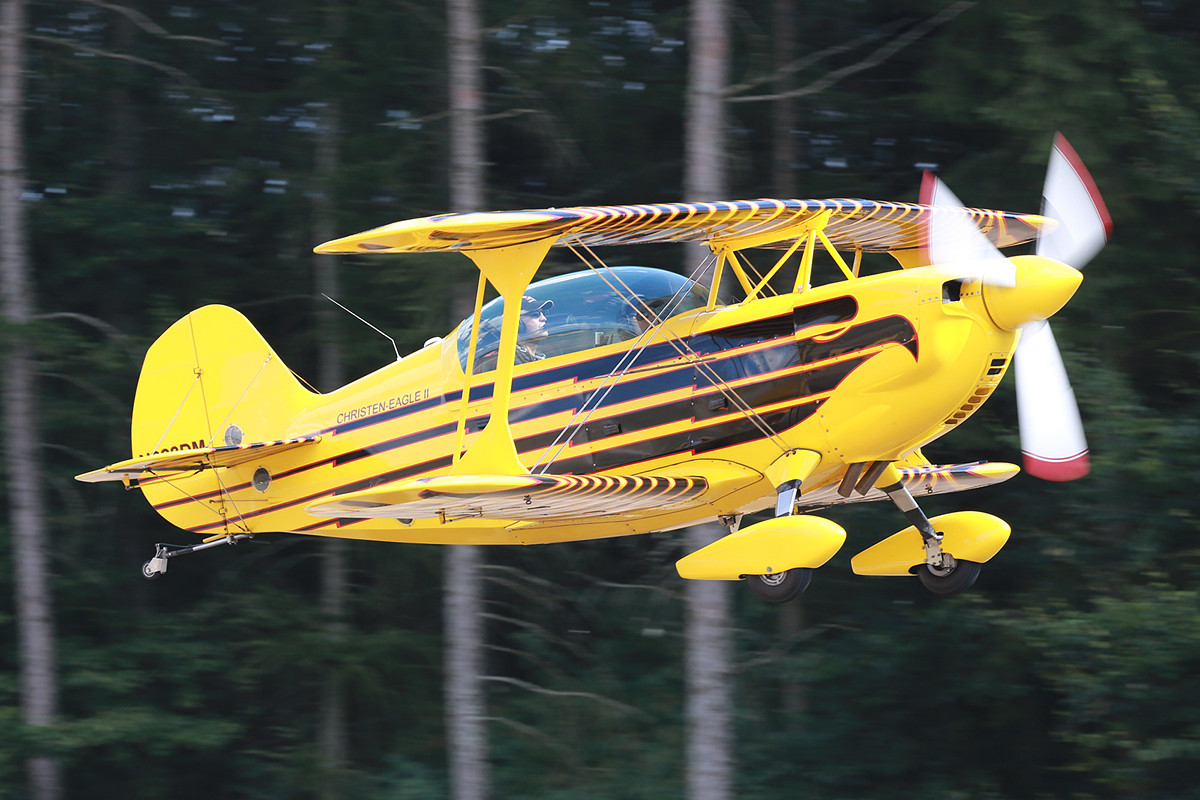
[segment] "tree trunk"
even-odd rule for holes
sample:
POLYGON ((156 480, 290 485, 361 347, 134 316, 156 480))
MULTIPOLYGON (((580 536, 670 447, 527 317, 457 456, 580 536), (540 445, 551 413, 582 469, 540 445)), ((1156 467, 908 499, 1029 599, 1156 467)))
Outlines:
POLYGON ((688 85, 686 108, 684 193, 686 201, 722 200, 726 191, 726 111, 723 93, 726 86, 729 67, 728 12, 726 0, 693 0, 691 6, 688 85))
POLYGON ((775 81, 775 92, 781 96, 772 103, 772 147, 771 168, 774 196, 782 198, 794 198, 798 194, 794 170, 795 158, 794 133, 796 121, 796 98, 783 96, 795 86, 794 74, 784 72, 783 68, 795 60, 795 10, 796 0, 774 0, 773 15, 773 63, 778 76, 775 81))
MULTIPOLYGON (((686 581, 687 623, 685 666, 686 671, 687 777, 687 797, 691 800, 728 800, 732 795, 733 757, 732 753, 731 620, 729 585, 723 581, 686 581)), ((716 523, 691 527, 686 537, 690 552, 697 550, 728 532, 716 523)))
MULTIPOLYGON (((450 130, 449 184, 451 210, 459 212, 484 211, 484 188, 486 184, 485 132, 482 119, 484 111, 482 28, 478 0, 448 0, 448 63, 450 130)), ((464 260, 461 269, 471 279, 460 281, 451 304, 451 325, 456 324, 472 312, 474 297, 475 270, 464 260)))
MULTIPOLYGON (((337 800, 344 795, 343 775, 349 754, 343 675, 339 668, 328 669, 322 682, 316 743, 321 779, 319 797, 323 800, 337 800)), ((315 176, 316 190, 313 194, 313 234, 318 243, 337 237, 334 198, 334 184, 340 164, 341 105, 339 99, 331 98, 322 111, 315 146, 315 176)), ((347 542, 339 539, 326 539, 321 542, 321 609, 332 651, 344 639, 347 613, 346 608, 348 589, 347 564, 347 542)), ((336 306, 319 296, 316 300, 318 333, 317 352, 319 389, 328 393, 344 384, 342 353, 336 306)), ((337 257, 313 254, 314 283, 317 293, 338 299, 340 292, 337 257)), ((326 11, 326 30, 340 40, 344 30, 344 13, 340 4, 334 3, 326 11)))
MULTIPOLYGON (((117 62, 113 67, 121 79, 110 81, 105 88, 109 130, 106 145, 105 193, 115 198, 132 194, 137 188, 137 165, 139 149, 138 132, 135 103, 130 91, 128 78, 136 68, 131 64, 117 62)), ((129 53, 133 51, 136 31, 136 27, 128 15, 116 14, 112 22, 114 33, 114 48, 116 52, 129 53)), ((132 7, 134 3, 125 2, 126 6, 132 7)))
MULTIPOLYGON (((782 198, 794 198, 798 195, 795 174, 795 147, 794 132, 796 128, 797 108, 796 98, 784 96, 795 87, 794 74, 783 72, 783 68, 795 61, 796 0, 774 0, 772 33, 774 67, 778 74, 775 83, 775 91, 780 97, 772 103, 772 175, 774 196, 782 198)), ((804 625, 802 603, 798 600, 780 606, 778 623, 781 640, 792 641, 798 636, 804 625)), ((806 706, 802 685, 796 680, 784 679, 781 686, 781 700, 784 713, 791 717, 801 716, 806 706)))
MULTIPOLYGON (((317 751, 322 779, 319 796, 324 800, 336 800, 344 795, 344 783, 342 776, 347 764, 348 750, 347 722, 342 672, 337 668, 327 670, 322 683, 317 736, 317 751)), ((321 606, 328 636, 335 648, 343 638, 346 622, 347 571, 347 542, 336 539, 322 541, 321 562, 321 606)))
POLYGON ((444 606, 445 626, 445 692, 448 756, 452 800, 485 800, 490 794, 490 777, 483 683, 482 552, 479 546, 453 545, 445 548, 444 606))
MULTIPOLYGON (((483 611, 482 550, 475 546, 451 546, 444 549, 444 632, 445 706, 450 787, 452 800, 485 800, 490 794, 490 775, 483 681, 483 611)), ((477 0, 448 0, 448 62, 450 122, 449 184, 451 208, 456 211, 482 210, 485 181, 481 18, 477 0)), ((450 326, 471 314, 474 300, 475 270, 464 268, 452 299, 450 326)))
MULTIPOLYGON (((22 195, 24 184, 24 160, 22 134, 25 14, 25 0, 3 0, 0 4, 0 291, 5 328, 2 405, 5 441, 5 467, 10 509, 22 714, 25 724, 38 727, 53 725, 57 714, 57 660, 49 569, 47 531, 42 498, 42 472, 37 439, 35 357, 28 327, 35 313, 22 195)), ((55 800, 62 795, 61 765, 54 757, 36 753, 27 759, 28 793, 33 800, 55 800)))
MULTIPOLYGON (((730 604, 729 586, 723 581, 687 581, 686 655, 687 793, 690 800, 728 800, 733 794, 732 719, 730 604)), ((729 66, 728 11, 725 0, 692 0, 689 47, 690 52, 685 140, 685 201, 723 200, 727 192, 725 162, 726 140, 725 102, 723 96, 729 66)), ((713 524, 691 527, 686 538, 691 553, 725 534, 724 528, 713 524)))

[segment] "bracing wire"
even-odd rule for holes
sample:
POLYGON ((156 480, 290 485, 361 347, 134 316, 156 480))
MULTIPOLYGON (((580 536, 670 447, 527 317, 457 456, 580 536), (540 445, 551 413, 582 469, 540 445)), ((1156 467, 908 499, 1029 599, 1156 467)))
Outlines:
MULTIPOLYGON (((586 258, 571 242, 566 245, 590 269, 597 273, 606 284, 631 307, 650 321, 651 325, 639 335, 633 346, 593 391, 539 458, 531 470, 545 473, 605 400, 619 381, 634 365, 664 321, 613 272, 595 252, 580 240, 577 245, 586 253, 586 258), (609 276, 626 291, 620 292, 609 280, 609 276), (597 266, 609 270, 606 276, 597 266), (544 466, 541 462, 549 456, 544 466)), ((684 340, 667 339, 668 344, 687 361, 766 437, 785 453, 790 449, 768 423, 684 340)), ((692 283, 696 282, 695 276, 703 272, 715 255, 709 255, 689 277, 692 283)), ((667 307, 674 305, 687 283, 676 292, 667 307)))

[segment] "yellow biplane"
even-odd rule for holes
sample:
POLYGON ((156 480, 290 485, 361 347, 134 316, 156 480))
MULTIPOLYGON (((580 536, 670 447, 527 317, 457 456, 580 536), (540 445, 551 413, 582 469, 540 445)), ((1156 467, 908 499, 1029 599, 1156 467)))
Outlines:
POLYGON ((1080 268, 1105 242, 1111 223, 1092 181, 1064 139, 1055 140, 1041 216, 963 208, 938 180, 927 175, 920 204, 841 200, 764 200, 449 214, 399 222, 320 245, 315 251, 332 254, 460 252, 480 270, 474 314, 452 333, 336 391, 321 395, 303 387, 241 313, 223 306, 200 307, 170 327, 149 349, 138 384, 132 422, 132 458, 77 477, 135 484, 166 520, 204 538, 194 545, 159 545, 142 574, 157 578, 172 557, 274 531, 417 544, 533 544, 647 533, 718 519, 730 533, 676 563, 684 579, 746 580, 768 602, 795 598, 847 538, 839 524, 807 512, 841 503, 891 499, 911 525, 854 556, 851 568, 862 575, 917 576, 935 594, 954 594, 968 588, 1009 537, 1010 527, 996 516, 967 510, 928 519, 913 497, 975 488, 1010 479, 1019 468, 1001 463, 931 465, 920 448, 960 425, 993 393, 1015 355, 1026 470, 1049 479, 1071 479, 1087 472, 1087 444, 1046 319, 1066 303, 1080 283, 1080 268), (605 244, 702 242, 708 253, 695 278, 649 267, 604 265, 594 251, 605 244), (572 249, 588 269, 533 282, 544 256, 555 246, 572 249), (863 253, 890 253, 902 268, 865 275, 863 253), (1036 239, 1036 253, 1003 257, 997 249, 1036 239), (744 300, 722 302, 722 281, 739 286, 744 300), (775 515, 740 528, 742 516, 770 509, 775 515), (761 273, 750 260, 773 250, 761 273), (499 296, 485 303, 488 283, 499 296))

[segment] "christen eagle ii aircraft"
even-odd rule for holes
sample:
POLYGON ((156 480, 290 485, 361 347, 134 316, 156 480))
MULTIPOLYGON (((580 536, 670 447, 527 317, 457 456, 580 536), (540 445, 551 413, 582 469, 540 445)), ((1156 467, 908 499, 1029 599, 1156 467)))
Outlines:
POLYGON ((968 588, 1009 537, 1010 527, 996 516, 967 510, 928 519, 913 496, 963 490, 1007 480, 1019 470, 1010 464, 931 465, 920 448, 961 424, 991 395, 1015 355, 1025 468, 1041 478, 1068 479, 1087 473, 1087 452, 1075 403, 1046 320, 1070 299, 1081 279, 1079 268, 1104 244, 1111 224, 1094 184, 1065 140, 1056 138, 1040 216, 963 208, 941 183, 927 175, 920 204, 841 200, 765 200, 451 214, 399 222, 320 245, 317 253, 461 252, 480 272, 474 315, 448 336, 336 391, 321 395, 304 388, 242 315, 224 306, 200 307, 170 327, 147 352, 133 409, 131 458, 78 477, 135 484, 165 519, 204 538, 191 546, 160 545, 142 572, 156 578, 174 556, 271 532, 438 544, 533 544, 663 531, 710 519, 722 522, 731 533, 676 563, 684 579, 747 580, 762 598, 779 603, 797 596, 845 541, 845 530, 810 510, 844 502, 891 499, 911 525, 856 555, 851 568, 860 575, 916 575, 934 593, 953 594, 968 588), (646 242, 690 242, 708 245, 701 281, 654 268, 604 266, 592 248, 646 242), (543 257, 556 245, 573 249, 590 269, 532 283, 543 257), (901 269, 860 276, 863 252, 890 252, 901 269), (730 275, 745 293, 742 302, 722 304, 717 290, 730 275), (781 251, 761 276, 750 263, 750 249, 781 251), (1036 239, 1036 254, 1005 257, 996 249, 1036 239), (814 284, 814 255, 823 260, 836 280, 814 284), (742 516, 771 508, 775 516, 740 528, 742 516), (500 296, 485 303, 488 282, 500 296))

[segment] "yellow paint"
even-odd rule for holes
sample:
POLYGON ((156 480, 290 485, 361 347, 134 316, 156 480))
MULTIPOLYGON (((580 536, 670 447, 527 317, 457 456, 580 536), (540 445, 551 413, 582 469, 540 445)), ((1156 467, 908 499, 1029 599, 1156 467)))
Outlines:
POLYGON ((769 465, 765 471, 773 486, 778 487, 788 481, 794 480, 803 481, 807 479, 817 467, 821 460, 821 454, 811 450, 794 450, 786 453, 769 465))
POLYGON ((1082 273, 1066 265, 1048 258, 1036 256, 1017 256, 1010 260, 1016 269, 1016 287, 989 285, 983 286, 983 296, 988 313, 998 326, 1005 330, 1014 331, 1028 322, 1047 319, 1064 306, 1081 283, 1082 273))
MULTIPOLYGON (((536 242, 489 250, 471 251, 469 255, 484 276, 499 292, 504 301, 504 307, 494 391, 490 420, 480 436, 454 465, 455 474, 519 474, 528 471, 518 458, 509 426, 508 415, 511 402, 511 384, 514 366, 522 298, 551 244, 548 239, 536 242)), ((477 295, 477 308, 482 304, 482 293, 477 295)))
POLYGON ((746 575, 768 575, 796 568, 816 568, 822 566, 839 550, 846 538, 845 530, 832 521, 819 517, 805 515, 776 517, 749 526, 722 538, 678 561, 675 567, 682 578, 693 579, 737 580, 746 575))
MULTIPOLYGON (((1010 526, 999 518, 979 511, 960 511, 932 518, 931 522, 935 530, 943 534, 941 549, 960 560, 985 563, 998 553, 1010 536, 1010 526)), ((903 576, 911 574, 914 568, 925 562, 926 556, 921 535, 914 526, 910 526, 854 556, 851 561, 853 573, 861 575, 903 576)))
MULTIPOLYGON (((593 440, 582 433, 554 450, 546 445, 570 422, 576 402, 603 384, 604 377, 573 377, 572 367, 585 359, 619 359, 634 342, 615 342, 529 364, 514 365, 520 300, 549 248, 587 224, 532 211, 427 218, 396 223, 320 246, 320 252, 462 250, 481 270, 479 304, 485 279, 505 300, 497 365, 490 373, 463 374, 455 334, 325 395, 304 388, 242 315, 219 305, 198 309, 171 326, 148 351, 134 405, 131 460, 159 471, 141 473, 139 487, 168 522, 206 537, 242 532, 284 531, 379 541, 484 544, 539 543, 642 533, 770 508, 779 484, 800 479, 804 495, 835 486, 851 463, 880 461, 924 464, 918 449, 960 425, 995 387, 1016 345, 1012 320, 1048 310, 1066 290, 1042 258, 1012 259, 1038 288, 1001 293, 966 281, 957 302, 944 302, 943 284, 963 283, 964 271, 950 264, 855 278, 863 249, 857 248, 852 268, 837 258, 839 281, 814 285, 812 257, 818 238, 828 250, 843 240, 835 225, 853 217, 849 212, 801 214, 781 233, 756 229, 763 218, 741 211, 747 225, 719 240, 715 282, 727 264, 752 297, 737 305, 696 309, 665 321, 654 342, 677 342, 683 351, 637 367, 629 377, 646 383, 679 369, 702 369, 682 346, 711 332, 792 318, 806 307, 850 298, 857 310, 852 320, 816 321, 794 333, 795 347, 817 349, 871 329, 914 330, 917 342, 865 341, 829 348, 822 360, 788 368, 772 378, 782 385, 801 385, 816 369, 842 370, 840 383, 811 390, 817 411, 791 427, 697 453, 686 449, 597 472, 601 475, 706 479, 708 488, 687 503, 662 505, 629 500, 635 490, 611 493, 612 507, 582 515, 537 519, 490 516, 481 502, 478 513, 453 516, 421 495, 429 487, 472 487, 482 493, 518 490, 525 475, 573 459, 582 464, 611 446, 632 447, 649 436, 684 440, 699 422, 685 410, 717 393, 705 381, 667 384, 644 396, 628 392, 605 406, 602 415, 618 420, 668 404, 685 412, 653 419, 653 426, 593 440), (764 298, 742 270, 736 248, 752 242, 788 249, 773 271, 804 245, 793 292, 764 298), (323 515, 346 501, 395 505, 393 517, 331 518, 323 515), (243 444, 306 439, 302 445, 260 447, 233 458, 210 453, 238 437, 243 444), (180 472, 178 458, 185 457, 204 470, 180 472), (522 379, 552 371, 544 383, 522 379)), ((802 514, 753 524, 680 561, 680 575, 723 579, 822 565, 840 548, 846 533, 830 521, 802 514)), ((944 516, 947 552, 967 560, 987 561, 1003 544, 1008 526, 991 516, 944 516)), ((872 574, 904 574, 925 556, 904 531, 855 557, 872 574)), ((764 392, 754 412, 764 418, 795 406, 794 396, 764 392)), ((730 369, 723 390, 737 393, 762 380, 730 369)), ((116 465, 84 474, 81 479, 128 478, 116 465)), ((739 351, 749 364, 768 346, 750 343, 739 351)), ((742 418, 732 405, 708 418, 742 418)))

